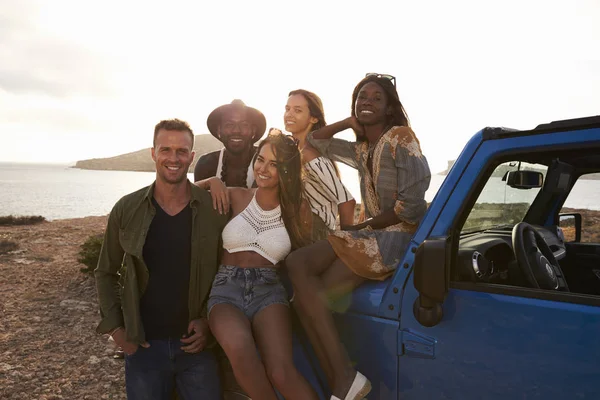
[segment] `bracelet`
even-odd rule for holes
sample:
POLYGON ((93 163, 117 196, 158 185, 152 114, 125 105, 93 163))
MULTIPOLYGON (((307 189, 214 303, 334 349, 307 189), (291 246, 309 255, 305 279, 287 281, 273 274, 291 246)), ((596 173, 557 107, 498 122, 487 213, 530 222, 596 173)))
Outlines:
POLYGON ((120 326, 121 327, 118 327, 109 332, 108 335, 112 337, 114 333, 118 330, 124 328, 120 326))

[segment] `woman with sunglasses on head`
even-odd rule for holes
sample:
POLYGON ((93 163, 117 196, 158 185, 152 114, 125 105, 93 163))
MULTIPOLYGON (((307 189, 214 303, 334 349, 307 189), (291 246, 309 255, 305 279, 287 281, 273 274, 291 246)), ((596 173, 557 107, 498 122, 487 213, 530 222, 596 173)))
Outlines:
MULTIPOLYGON (((339 214, 339 222, 341 227, 350 226, 354 223, 355 200, 340 180, 339 171, 333 162, 308 143, 307 137, 310 132, 326 126, 324 111, 321 99, 315 93, 302 89, 289 92, 284 115, 285 130, 290 133, 298 143, 301 154, 303 169, 303 179, 305 194, 310 205, 313 217, 312 241, 325 239, 330 232, 336 229, 336 222, 339 214)), ((272 132, 281 132, 276 129, 272 132)))
POLYGON ((369 74, 353 89, 351 117, 322 128, 308 135, 308 142, 334 161, 342 162, 358 170, 362 201, 367 219, 363 222, 332 233, 328 238, 293 252, 286 259, 287 270, 294 288, 294 306, 323 368, 327 373, 334 399, 363 399, 372 388, 369 380, 353 368, 340 339, 328 306, 328 299, 335 299, 348 293, 367 280, 383 280, 393 274, 427 208, 424 196, 430 181, 430 172, 426 158, 422 154, 419 142, 410 127, 407 115, 399 99, 393 77, 377 74, 369 74), (357 139, 353 142, 333 138, 334 134, 346 129, 353 129, 357 139))
POLYGON ((257 189, 235 188, 225 188, 221 181, 215 177, 196 182, 198 186, 211 190, 215 204, 221 210, 231 209, 231 219, 222 232, 223 250, 220 267, 214 279, 208 302, 209 324, 212 332, 229 359, 237 382, 252 399, 277 400, 273 386, 287 399, 317 399, 316 394, 305 379, 295 368, 292 357, 292 337, 287 294, 279 279, 276 266, 292 250, 308 244, 310 233, 310 210, 303 196, 300 154, 298 148, 291 138, 283 135, 270 135, 259 144, 253 164, 257 189), (229 204, 224 204, 224 196, 215 196, 215 192, 228 193, 229 204), (256 350, 258 344, 260 359, 256 350))

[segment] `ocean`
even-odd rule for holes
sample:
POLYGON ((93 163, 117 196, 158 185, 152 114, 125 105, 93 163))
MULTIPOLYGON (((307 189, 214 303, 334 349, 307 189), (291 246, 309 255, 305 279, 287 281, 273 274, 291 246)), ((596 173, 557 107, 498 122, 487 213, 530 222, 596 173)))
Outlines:
MULTIPOLYGON (((106 215, 122 196, 152 183, 155 177, 155 172, 98 171, 77 169, 64 165, 53 165, 0 163, 0 216, 9 215, 40 215, 49 220, 106 215)), ((577 183, 565 206, 575 208, 584 208, 600 210, 600 180, 588 180, 577 183)), ((354 170, 341 165, 342 179, 358 202, 360 198, 359 184, 354 170)), ((445 176, 432 175, 430 187, 425 196, 427 201, 431 201, 444 180, 445 176)), ((193 181, 193 175, 189 173, 189 179, 193 181)))

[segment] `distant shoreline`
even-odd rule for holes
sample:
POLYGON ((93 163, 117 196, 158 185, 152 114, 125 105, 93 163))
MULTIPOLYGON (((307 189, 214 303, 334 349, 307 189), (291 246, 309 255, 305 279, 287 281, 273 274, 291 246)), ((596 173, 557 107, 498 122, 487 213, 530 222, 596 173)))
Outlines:
MULTIPOLYGON (((106 167, 84 166, 80 166, 75 165, 68 167, 70 168, 84 170, 107 171, 133 172, 155 172, 155 169, 141 168, 114 168, 106 167)), ((193 172, 193 170, 190 166, 189 173, 193 172)))
POLYGON ((28 162, 18 161, 20 162, 12 161, 0 161, 0 166, 40 166, 63 167, 74 167, 77 162, 28 162))

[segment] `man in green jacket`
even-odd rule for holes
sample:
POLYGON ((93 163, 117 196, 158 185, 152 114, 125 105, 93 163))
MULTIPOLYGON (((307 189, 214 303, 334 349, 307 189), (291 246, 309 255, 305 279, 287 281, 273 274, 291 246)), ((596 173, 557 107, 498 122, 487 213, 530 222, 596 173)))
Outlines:
POLYGON ((156 180, 152 185, 125 196, 118 201, 110 213, 100 257, 95 273, 102 320, 96 329, 100 333, 109 333, 125 354, 126 391, 129 399, 170 399, 174 389, 183 400, 195 398, 220 400, 221 392, 217 364, 211 348, 215 344, 208 327, 206 305, 213 278, 216 272, 221 245, 221 232, 227 221, 227 215, 221 215, 215 210, 209 193, 190 183, 187 178, 188 169, 194 159, 192 130, 186 122, 175 119, 162 121, 155 126, 153 147, 151 152, 156 168, 156 180))

